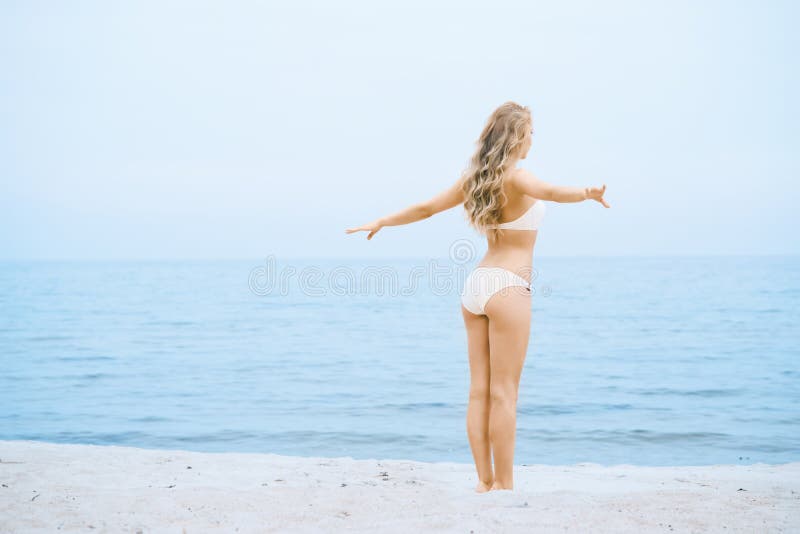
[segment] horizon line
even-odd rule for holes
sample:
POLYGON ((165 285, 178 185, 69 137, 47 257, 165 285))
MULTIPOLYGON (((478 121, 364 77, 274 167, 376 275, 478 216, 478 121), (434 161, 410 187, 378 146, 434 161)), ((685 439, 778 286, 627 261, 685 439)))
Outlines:
MULTIPOLYGON (((445 259, 452 260, 448 255, 436 256, 415 256, 409 255, 399 256, 281 256, 274 254, 267 254, 263 256, 243 257, 99 257, 23 258, 0 258, 0 263, 39 262, 43 263, 52 262, 189 262, 193 261, 206 262, 217 262, 262 261, 266 258, 273 257, 278 261, 295 260, 306 261, 310 260, 341 261, 409 260, 436 260, 445 259)), ((800 252, 781 252, 779 253, 686 253, 664 254, 545 254, 534 256, 533 260, 552 259, 611 259, 634 258, 638 259, 651 258, 715 258, 768 257, 800 257, 800 252)))

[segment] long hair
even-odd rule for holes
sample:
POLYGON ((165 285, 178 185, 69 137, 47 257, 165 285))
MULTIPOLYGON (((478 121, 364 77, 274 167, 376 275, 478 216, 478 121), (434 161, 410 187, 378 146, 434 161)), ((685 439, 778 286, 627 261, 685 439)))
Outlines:
POLYGON ((501 211, 507 200, 502 186, 504 177, 524 140, 532 121, 529 108, 510 101, 501 105, 490 115, 477 142, 477 147, 463 176, 464 207, 469 224, 492 240, 502 235, 502 230, 486 227, 498 223, 501 217, 501 211))

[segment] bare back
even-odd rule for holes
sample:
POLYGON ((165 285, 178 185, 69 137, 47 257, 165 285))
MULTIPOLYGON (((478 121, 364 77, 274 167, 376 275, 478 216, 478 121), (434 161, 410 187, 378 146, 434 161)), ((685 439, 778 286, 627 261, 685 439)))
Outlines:
MULTIPOLYGON (((499 237, 493 242, 488 240, 488 251, 478 266, 493 266, 505 268, 521 276, 530 282, 534 248, 539 230, 522 230, 504 229, 499 237)), ((519 191, 514 187, 512 181, 505 178, 502 186, 508 200, 503 208, 500 223, 512 221, 520 217, 537 201, 541 201, 519 191)), ((515 168, 513 174, 519 171, 515 168)))

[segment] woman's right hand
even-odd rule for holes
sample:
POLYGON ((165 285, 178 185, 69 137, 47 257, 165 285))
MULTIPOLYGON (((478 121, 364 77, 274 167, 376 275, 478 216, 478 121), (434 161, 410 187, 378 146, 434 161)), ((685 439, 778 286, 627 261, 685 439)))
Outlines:
POLYGON ((601 203, 605 208, 610 208, 610 206, 603 198, 606 187, 605 183, 601 188, 595 187, 589 187, 585 188, 586 192, 586 199, 592 199, 597 201, 601 203))

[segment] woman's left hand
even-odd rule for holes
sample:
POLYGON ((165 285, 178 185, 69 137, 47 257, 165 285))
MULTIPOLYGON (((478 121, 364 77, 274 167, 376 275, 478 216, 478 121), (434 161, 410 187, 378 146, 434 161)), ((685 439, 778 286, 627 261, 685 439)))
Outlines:
POLYGON ((360 231, 368 231, 367 239, 370 239, 384 226, 377 221, 377 220, 372 222, 365 225, 353 228, 347 229, 346 232, 348 234, 360 231))

